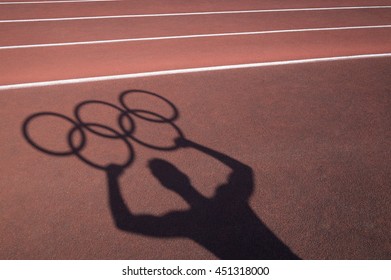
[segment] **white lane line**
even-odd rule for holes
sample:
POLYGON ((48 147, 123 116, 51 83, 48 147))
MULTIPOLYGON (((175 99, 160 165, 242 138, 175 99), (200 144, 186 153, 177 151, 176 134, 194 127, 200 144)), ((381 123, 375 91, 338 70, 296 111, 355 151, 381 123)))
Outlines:
POLYGON ((68 3, 72 3, 95 2, 111 2, 124 1, 122 0, 64 0, 60 1, 34 1, 16 2, 0 2, 0 5, 14 5, 33 4, 49 4, 68 3))
POLYGON ((0 50, 24 49, 29 48, 59 47, 69 46, 101 44, 119 43, 145 41, 167 40, 182 39, 201 38, 214 37, 235 36, 258 35, 270 34, 285 33, 307 32, 326 31, 354 30, 361 29, 371 29, 390 28, 391 25, 377 25, 375 26, 360 26, 340 27, 318 28, 297 29, 279 30, 261 31, 245 32, 223 33, 206 34, 184 35, 175 36, 155 37, 135 38, 119 39, 109 40, 87 41, 74 42, 56 43, 35 44, 29 45, 0 46, 0 50))
POLYGON ((391 53, 381 53, 379 54, 368 54, 345 56, 329 57, 305 59, 280 61, 266 62, 244 64, 228 65, 193 68, 182 69, 166 70, 149 72, 114 75, 80 78, 69 79, 27 83, 3 85, 0 85, 0 90, 6 90, 30 88, 36 87, 53 86, 72 84, 76 84, 94 82, 107 81, 136 78, 169 75, 192 73, 214 71, 229 70, 251 68, 255 68, 271 66, 279 66, 297 64, 338 61, 345 60, 350 60, 372 58, 384 58, 391 57, 391 53))
POLYGON ((387 9, 391 8, 391 6, 359 6, 357 7, 353 6, 351 7, 336 7, 314 8, 304 8, 282 9, 256 10, 241 10, 221 11, 203 12, 171 13, 149 14, 127 14, 121 15, 99 16, 76 17, 60 18, 49 18, 27 19, 1 20, 0 19, 0 23, 11 23, 34 22, 64 21, 85 20, 108 19, 134 18, 157 17, 189 16, 206 15, 215 15, 236 14, 259 13, 291 12, 310 11, 322 11, 345 10, 351 10, 374 9, 387 9))

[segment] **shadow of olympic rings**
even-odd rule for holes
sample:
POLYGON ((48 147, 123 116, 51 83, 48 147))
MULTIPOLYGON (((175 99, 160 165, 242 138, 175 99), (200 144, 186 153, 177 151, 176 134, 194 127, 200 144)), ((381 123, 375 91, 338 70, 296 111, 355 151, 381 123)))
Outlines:
POLYGON ((55 112, 40 112, 29 116, 24 122, 22 128, 22 132, 28 143, 36 149, 49 155, 58 156, 75 156, 83 162, 94 168, 102 170, 107 170, 111 164, 103 165, 95 162, 82 154, 83 149, 87 146, 87 131, 99 137, 121 140, 126 146, 128 155, 124 163, 116 166, 122 169, 129 167, 134 160, 135 154, 131 141, 152 149, 163 151, 167 151, 174 150, 178 148, 177 142, 173 140, 171 145, 167 146, 154 144, 142 139, 135 134, 137 127, 135 118, 141 119, 145 121, 160 124, 169 124, 178 136, 175 138, 184 138, 184 134, 181 130, 174 122, 179 116, 178 110, 172 102, 165 98, 155 93, 143 90, 129 90, 120 94, 119 99, 119 105, 99 100, 90 100, 84 101, 76 105, 73 114, 75 119, 55 112), (71 128, 68 132, 66 138, 69 149, 64 151, 60 151, 48 148, 44 145, 33 139, 30 129, 32 122, 43 117, 52 117, 59 118, 71 124, 71 128), (119 130, 100 123, 85 121, 82 116, 82 112, 85 107, 92 104, 106 106, 118 111, 117 122, 119 130), (137 94, 143 94, 164 103, 166 107, 169 107, 170 113, 168 116, 140 108, 134 108, 126 102, 125 98, 137 94))
MULTIPOLYGON (((178 110, 170 101, 159 95, 147 91, 131 90, 119 94, 119 105, 103 101, 92 100, 84 101, 76 105, 73 112, 74 119, 55 112, 42 112, 31 115, 23 122, 22 130, 26 140, 35 148, 44 153, 55 156, 75 156, 84 163, 94 168, 105 171, 107 178, 109 205, 112 217, 116 227, 124 231, 162 238, 186 237, 191 239, 222 259, 300 259, 297 255, 274 234, 262 221, 250 206, 249 200, 254 190, 254 175, 251 167, 230 156, 185 138, 182 132, 175 123, 179 116, 178 110), (129 167, 135 159, 135 153, 131 141, 154 150, 168 151, 179 148, 191 149, 214 159, 216 163, 223 164, 231 170, 226 182, 218 185, 212 198, 205 197, 192 184, 188 175, 165 159, 154 158, 149 161, 148 166, 153 176, 167 189, 176 193, 190 205, 189 209, 172 211, 162 216, 136 214, 127 205, 121 193, 119 179, 125 168, 129 167), (96 136, 112 140, 121 140, 127 148, 126 160, 121 164, 100 164, 83 154, 88 142, 87 132, 96 136), (57 118, 70 124, 70 130, 65 130, 67 146, 64 150, 56 150, 40 144, 34 137, 32 122, 40 118, 57 118), (144 136, 138 136, 137 132, 138 128, 136 119, 156 124, 168 124, 175 132, 168 145, 164 145, 148 142, 144 136), (117 111, 114 118, 116 128, 96 122, 87 121, 81 112, 91 105, 102 105, 117 111), (169 113, 161 114, 142 108, 136 108, 135 101, 129 106, 126 98, 141 93, 144 106, 149 107, 158 100, 160 105, 152 108, 159 108, 163 105, 169 108, 169 113), (144 102, 149 98, 157 99, 150 102, 144 102)), ((154 131, 156 137, 151 141, 165 137, 154 131)), ((48 130, 52 126, 49 121, 49 126, 45 125, 40 128, 48 130)), ((100 112, 93 111, 96 120, 100 112)), ((103 149, 107 148, 112 149, 111 145, 105 145, 103 149)), ((107 115, 103 115, 105 123, 107 115)))

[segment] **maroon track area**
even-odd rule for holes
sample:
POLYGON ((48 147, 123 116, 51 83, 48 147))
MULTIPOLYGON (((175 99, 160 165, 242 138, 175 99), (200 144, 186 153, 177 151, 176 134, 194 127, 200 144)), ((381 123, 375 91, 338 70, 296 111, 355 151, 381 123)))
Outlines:
MULTIPOLYGON (((0 259, 207 259, 230 258, 288 258, 285 250, 302 259, 391 259, 390 219, 391 181, 391 57, 369 58, 134 78, 62 85, 4 89, 8 85, 202 67, 358 55, 391 53, 391 28, 300 32, 66 46, 7 49, 1 47, 40 44, 223 33, 391 24, 391 9, 342 10, 258 13, 38 22, 0 23, 0 105, 2 115, 0 135, 0 259), (123 139, 108 138, 84 129, 87 141, 77 157, 68 145, 72 124, 66 118, 76 121, 77 117, 104 133, 122 132, 118 120, 128 125, 117 111, 124 106, 149 111, 145 116, 171 115, 174 106, 178 114, 174 124, 194 146, 172 150, 157 150, 152 146, 171 147, 178 133, 172 124, 155 122, 132 115, 136 129, 128 140, 133 148, 134 161, 117 175, 116 168, 101 170, 91 165, 121 164, 129 159, 127 146, 123 139), (168 162, 188 178, 193 189, 189 189, 184 178, 162 166, 156 171, 151 165, 157 158, 168 162), (59 153, 69 151, 69 155, 49 154, 48 150, 59 153), (132 214, 124 211, 123 202, 132 214)), ((91 3, 0 5, 0 20, 211 11, 390 5, 389 1, 278 1, 209 1, 150 0, 91 3)), ((76 127, 71 135, 76 147, 81 141, 76 127)))

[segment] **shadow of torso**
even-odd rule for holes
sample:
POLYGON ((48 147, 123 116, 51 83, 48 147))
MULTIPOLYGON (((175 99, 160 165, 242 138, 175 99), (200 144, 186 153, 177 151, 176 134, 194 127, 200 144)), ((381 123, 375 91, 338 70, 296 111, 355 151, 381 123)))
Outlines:
MULTIPOLYGON (((161 236, 169 235, 173 236, 190 238, 214 254, 221 259, 299 259, 258 217, 245 201, 234 201, 223 195, 216 195, 215 197, 193 204, 190 210, 182 212, 172 212, 159 218, 163 221, 160 230, 161 236)), ((221 188, 228 187, 223 185, 221 188)))

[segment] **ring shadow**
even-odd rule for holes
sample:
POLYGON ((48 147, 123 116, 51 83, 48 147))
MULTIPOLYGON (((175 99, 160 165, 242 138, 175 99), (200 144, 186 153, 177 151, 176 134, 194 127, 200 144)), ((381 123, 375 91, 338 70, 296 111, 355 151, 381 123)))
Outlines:
MULTIPOLYGON (((206 198, 191 185, 189 177, 174 165, 166 160, 156 158, 150 159, 148 166, 153 176, 167 189, 174 192, 187 202, 191 209, 184 211, 173 211, 163 216, 143 215, 136 215, 132 213, 123 198, 120 188, 120 177, 129 166, 134 159, 134 151, 128 139, 133 140, 131 135, 118 133, 115 129, 98 124, 84 123, 77 116, 81 104, 97 101, 87 100, 75 106, 76 121, 66 116, 55 113, 46 112, 36 113, 26 118, 22 127, 22 133, 27 142, 36 149, 43 153, 56 156, 75 155, 81 160, 93 168, 104 170, 107 176, 108 194, 111 214, 117 228, 127 232, 162 238, 188 238, 194 241, 221 259, 236 259, 240 260, 251 259, 301 259, 286 245, 265 225, 249 205, 249 201, 254 189, 253 171, 251 167, 227 155, 187 139, 179 128, 175 125, 180 135, 175 141, 176 149, 193 149, 210 157, 230 168, 231 172, 225 184, 218 186, 213 198, 206 198), (87 144, 83 130, 92 125, 99 126, 115 134, 122 140, 126 142, 133 153, 125 165, 111 164, 101 167, 77 155, 87 144), (52 152, 37 144, 31 137, 29 130, 30 122, 36 117, 45 117, 46 115, 60 117, 75 125, 68 134, 67 140, 71 150, 66 153, 52 152), (72 142, 71 136, 75 130, 79 130, 82 136, 82 143, 76 147, 72 142)), ((173 125, 173 120, 178 117, 179 111, 172 102, 157 94, 144 91, 139 91, 155 96, 168 103, 175 113, 171 119, 162 117, 161 122, 169 122, 173 125)), ((123 111, 117 122, 121 122, 124 112, 138 118, 137 114, 132 114, 132 109, 124 105, 124 99, 127 94, 136 92, 139 90, 132 90, 121 93, 119 99, 123 111)), ((150 145, 140 140, 134 142, 152 149, 150 145)), ((111 107, 118 106, 106 102, 98 101, 111 107)), ((135 112, 148 112, 137 108, 135 112)), ((159 114, 149 112, 154 116, 159 114)), ((110 137, 101 134, 97 136, 110 137)))

